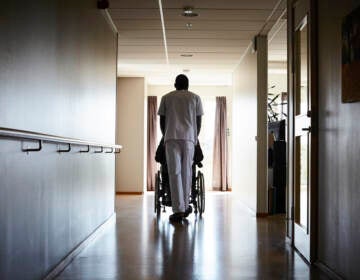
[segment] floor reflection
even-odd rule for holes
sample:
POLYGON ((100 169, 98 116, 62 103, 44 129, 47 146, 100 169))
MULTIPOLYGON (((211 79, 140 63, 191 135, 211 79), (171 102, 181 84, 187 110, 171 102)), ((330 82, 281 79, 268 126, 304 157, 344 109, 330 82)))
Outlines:
POLYGON ((252 213, 230 194, 216 193, 207 193, 206 204, 206 211, 203 218, 192 214, 186 222, 171 224, 168 219, 170 208, 158 218, 153 212, 153 196, 149 194, 142 196, 118 196, 116 201, 117 223, 77 257, 71 265, 57 278, 59 279, 193 279, 316 279, 320 278, 318 272, 310 269, 285 241, 285 222, 283 216, 279 216, 262 219, 256 219, 252 213))
POLYGON ((188 222, 170 224, 163 221, 156 220, 156 235, 159 251, 156 252, 158 256, 157 257, 160 261, 160 278, 163 279, 170 275, 181 275, 183 279, 191 279, 192 275, 193 275, 195 243, 195 228, 188 222))

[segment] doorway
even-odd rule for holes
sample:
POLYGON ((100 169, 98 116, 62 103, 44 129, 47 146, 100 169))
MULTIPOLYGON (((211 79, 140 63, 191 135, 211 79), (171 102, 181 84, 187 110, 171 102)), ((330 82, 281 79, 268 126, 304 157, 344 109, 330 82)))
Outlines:
POLYGON ((268 34, 268 93, 267 100, 268 122, 268 141, 267 145, 268 157, 268 207, 270 215, 277 214, 282 214, 286 213, 286 193, 287 191, 286 178, 288 166, 287 157, 288 139, 287 135, 288 101, 288 86, 287 79, 288 75, 287 68, 287 12, 285 9, 268 34))
POLYGON ((315 42, 314 38, 315 24, 314 1, 310 0, 299 0, 297 1, 290 1, 290 11, 288 28, 290 49, 289 64, 290 73, 289 78, 290 91, 289 98, 289 137, 290 141, 289 158, 290 165, 289 172, 289 185, 291 190, 288 197, 291 205, 291 225, 288 232, 291 238, 293 245, 308 262, 313 262, 316 257, 316 222, 317 159, 317 132, 316 127, 317 105, 315 49, 315 42))

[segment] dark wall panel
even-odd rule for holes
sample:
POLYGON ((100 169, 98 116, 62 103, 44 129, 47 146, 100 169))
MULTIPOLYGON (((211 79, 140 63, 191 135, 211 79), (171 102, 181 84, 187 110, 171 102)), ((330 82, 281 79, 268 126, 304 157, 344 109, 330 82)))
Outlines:
POLYGON ((45 0, 29 1, 11 0, 1 4, 0 15, 0 32, 1 36, 0 57, 0 126, 34 131, 71 137, 113 142, 115 121, 114 115, 115 109, 114 79, 116 66, 115 59, 115 36, 96 6, 96 0, 67 1, 49 1, 45 0))
POLYGON ((319 123, 320 127, 319 144, 319 260, 325 264, 334 271, 347 279, 360 279, 359 253, 360 249, 360 222, 359 218, 360 208, 360 174, 359 170, 360 156, 360 127, 359 123, 360 109, 360 103, 345 104, 341 103, 341 23, 344 17, 354 9, 360 6, 360 1, 342 0, 320 0, 318 9, 319 15, 319 96, 320 108, 319 123))
MULTIPOLYGON (((11 0, 0 4, 0 127, 28 130, 68 137, 114 143, 115 137, 116 63, 116 37, 100 12, 96 7, 96 1, 88 0, 61 0, 53 1, 43 0, 27 1, 11 0)), ((114 154, 79 153, 80 147, 74 147, 70 153, 58 154, 56 144, 45 144, 41 152, 28 154, 21 152, 22 142, 17 140, 0 138, 0 279, 41 279, 60 261, 114 212, 114 154)))
POLYGON ((79 154, 79 148, 74 147, 72 153, 58 154, 56 145, 45 145, 42 152, 28 154, 21 152, 21 142, 2 139, 0 147, 0 176, 1 180, 0 197, 0 279, 40 279, 77 245, 107 219, 114 212, 114 167, 113 154, 79 154))

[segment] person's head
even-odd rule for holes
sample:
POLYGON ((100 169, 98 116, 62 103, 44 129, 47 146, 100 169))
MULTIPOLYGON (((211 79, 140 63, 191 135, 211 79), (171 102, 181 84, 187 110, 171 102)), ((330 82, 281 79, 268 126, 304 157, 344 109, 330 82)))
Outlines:
POLYGON ((176 77, 175 83, 174 85, 177 90, 188 90, 189 85, 189 81, 187 77, 185 76, 187 75, 181 74, 176 77))

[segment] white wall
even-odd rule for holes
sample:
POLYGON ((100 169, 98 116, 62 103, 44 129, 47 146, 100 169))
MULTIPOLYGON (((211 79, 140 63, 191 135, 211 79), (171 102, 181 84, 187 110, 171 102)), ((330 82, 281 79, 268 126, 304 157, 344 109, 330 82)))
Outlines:
POLYGON ((287 72, 283 73, 269 73, 268 78, 268 83, 269 87, 276 85, 274 89, 269 89, 269 92, 276 94, 279 94, 283 92, 287 92, 288 91, 287 86, 287 72))
POLYGON ((146 94, 145 79, 136 77, 118 77, 117 102, 116 139, 116 143, 121 143, 124 148, 120 155, 116 157, 116 192, 143 192, 145 185, 145 165, 144 161, 145 153, 145 98, 146 94))
MULTIPOLYGON (((191 86, 191 80, 190 82, 189 90, 197 94, 202 98, 211 97, 222 96, 226 96, 227 100, 227 124, 230 131, 230 135, 231 137, 232 131, 232 110, 233 86, 191 86)), ((161 97, 171 91, 175 90, 174 85, 148 85, 147 94, 149 96, 158 96, 158 104, 159 106, 161 97)), ((228 137, 228 152, 229 156, 228 160, 229 170, 229 187, 233 189, 232 178, 232 138, 228 137)), ((204 117, 206 117, 206 111, 204 117)))
POLYGON ((233 85, 234 89, 233 96, 233 127, 232 140, 233 146, 232 179, 234 194, 251 209, 256 213, 257 203, 257 144, 255 137, 257 134, 257 55, 249 52, 235 70, 233 76, 233 85))
POLYGON ((257 52, 253 53, 249 50, 234 71, 233 80, 234 89, 233 98, 233 132, 232 136, 233 148, 233 187, 236 195, 242 201, 251 209, 258 214, 268 214, 267 165, 267 93, 268 89, 267 64, 267 36, 259 36, 257 39, 257 52))

